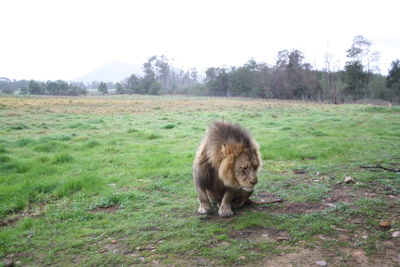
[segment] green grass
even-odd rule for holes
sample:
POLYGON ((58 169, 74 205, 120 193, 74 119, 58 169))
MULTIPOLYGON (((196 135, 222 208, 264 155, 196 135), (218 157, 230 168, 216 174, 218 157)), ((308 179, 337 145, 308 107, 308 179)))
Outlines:
MULTIPOLYGON (((256 263, 260 259, 286 251, 290 247, 304 246, 311 247, 321 246, 334 251, 344 247, 358 247, 372 257, 384 249, 383 243, 390 238, 390 233, 379 227, 379 220, 391 220, 393 229, 400 229, 399 201, 400 173, 374 172, 359 168, 359 165, 374 165, 377 160, 386 166, 399 167, 400 135, 400 108, 375 107, 363 105, 321 105, 292 102, 282 103, 244 99, 177 98, 171 97, 132 97, 120 99, 108 98, 74 98, 65 104, 63 99, 52 99, 59 104, 53 104, 45 98, 18 98, 11 104, 4 98, 0 116, 0 200, 0 259, 12 258, 28 265, 107 265, 152 264, 154 260, 164 264, 194 265, 198 259, 216 264, 237 264, 256 263), (200 216, 195 213, 198 203, 191 175, 192 159, 209 122, 220 118, 239 123, 249 129, 260 146, 264 163, 255 195, 273 194, 286 200, 283 204, 274 204, 257 209, 246 207, 235 211, 235 217, 221 219, 216 215, 200 216), (273 229, 286 232, 291 238, 283 243, 238 238, 231 234, 237 231, 252 231, 256 233, 261 229, 273 229), (346 228, 358 233, 368 233, 368 239, 340 240, 341 234, 334 228, 346 228), (357 183, 337 186, 347 176, 353 177, 357 183), (340 193, 345 194, 330 206, 323 204, 340 193), (331 240, 320 242, 318 235, 328 236, 331 240), (133 110, 142 100, 143 110, 133 110), (353 218, 363 218, 363 224, 353 222, 353 218), (303 174, 296 174, 294 170, 304 170, 303 174)), ((396 250, 400 247, 399 240, 392 240, 396 250)))

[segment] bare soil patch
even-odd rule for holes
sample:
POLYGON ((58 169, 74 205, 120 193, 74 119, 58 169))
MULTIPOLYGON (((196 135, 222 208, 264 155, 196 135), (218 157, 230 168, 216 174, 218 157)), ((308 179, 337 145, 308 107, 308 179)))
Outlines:
POLYGON ((0 220, 0 227, 5 227, 10 226, 16 223, 20 218, 21 217, 17 217, 16 215, 16 217, 5 219, 0 220))
POLYGON ((107 213, 113 213, 119 210, 120 208, 120 206, 118 205, 111 205, 113 206, 105 207, 98 207, 89 211, 92 213, 96 213, 100 212, 107 213))
MULTIPOLYGON (((320 211, 330 207, 330 205, 325 203, 308 202, 300 203, 290 203, 283 201, 283 203, 275 204, 265 204, 253 205, 253 211, 260 211, 269 212, 273 214, 281 213, 296 214, 310 213, 320 211)), ((266 202, 275 200, 280 198, 277 195, 264 193, 259 193, 253 198, 259 201, 264 201, 266 202)))
POLYGON ((43 211, 44 207, 45 206, 41 206, 35 210, 32 209, 34 208, 29 207, 26 211, 22 211, 10 216, 11 217, 5 218, 0 220, 0 227, 6 227, 14 225, 20 220, 27 217, 39 217, 43 211))
POLYGON ((289 203, 269 205, 260 205, 256 207, 253 208, 254 211, 260 211, 267 212, 273 214, 278 214, 282 213, 291 214, 303 214, 316 212, 321 211, 325 209, 331 207, 327 204, 323 203, 313 203, 305 202, 303 203, 289 203))
POLYGON ((295 252, 287 253, 269 257, 260 262, 259 265, 272 267, 291 266, 318 266, 315 262, 321 261, 325 261, 328 266, 400 266, 400 255, 396 255, 396 252, 389 250, 381 257, 377 257, 371 258, 366 256, 362 250, 352 248, 334 249, 326 250, 319 248, 313 250, 306 248, 295 248, 295 252))
POLYGON ((325 202, 332 203, 338 202, 351 203, 357 199, 358 198, 362 196, 362 195, 359 190, 353 190, 351 185, 348 185, 344 183, 337 183, 339 184, 334 184, 328 198, 325 199, 325 202))
POLYGON ((316 262, 325 261, 327 266, 400 266, 400 256, 396 251, 389 249, 381 256, 372 258, 365 255, 364 251, 355 248, 327 249, 317 248, 313 250, 306 248, 295 248, 295 252, 286 253, 266 258, 257 264, 264 266, 269 266, 273 267, 278 266, 318 266, 316 262))
POLYGON ((233 239, 240 239, 253 242, 270 242, 284 240, 289 240, 290 238, 288 231, 284 230, 279 230, 274 228, 268 227, 269 228, 257 227, 253 227, 242 230, 236 230, 229 233, 229 236, 233 239))
MULTIPOLYGON (((175 259, 173 260, 174 264, 168 265, 166 266, 216 266, 215 263, 215 261, 211 261, 203 258, 196 258, 198 257, 191 259, 175 259)), ((156 263, 153 260, 152 264, 156 263)))

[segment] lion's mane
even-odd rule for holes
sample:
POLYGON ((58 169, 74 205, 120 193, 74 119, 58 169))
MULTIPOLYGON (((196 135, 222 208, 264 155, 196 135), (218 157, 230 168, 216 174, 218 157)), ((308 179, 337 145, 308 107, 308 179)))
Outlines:
POLYGON ((202 142, 197 152, 194 165, 198 164, 199 170, 203 175, 200 175, 200 178, 209 180, 202 182, 210 183, 217 178, 221 180, 226 187, 234 188, 238 187, 238 183, 235 179, 233 167, 235 160, 241 153, 245 153, 249 155, 251 164, 258 170, 261 166, 261 161, 258 144, 253 140, 248 131, 237 124, 234 124, 223 121, 216 121, 210 125, 202 142))

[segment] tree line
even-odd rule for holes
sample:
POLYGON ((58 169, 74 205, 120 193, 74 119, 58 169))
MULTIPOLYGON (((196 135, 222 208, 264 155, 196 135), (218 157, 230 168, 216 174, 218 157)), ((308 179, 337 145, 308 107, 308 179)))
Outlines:
POLYGON ((110 93, 109 89, 118 94, 180 94, 214 96, 236 96, 281 99, 308 100, 335 103, 354 102, 360 100, 380 99, 392 102, 400 102, 400 60, 396 59, 392 63, 387 76, 380 75, 378 67, 379 53, 372 50, 372 42, 361 36, 356 36, 350 48, 346 51, 348 59, 343 70, 333 68, 332 56, 327 52, 325 59, 325 67, 321 70, 314 69, 311 64, 305 61, 304 55, 299 49, 278 51, 276 64, 259 63, 252 59, 248 60, 243 66, 235 67, 211 67, 206 70, 204 79, 200 78, 198 72, 195 68, 185 71, 173 67, 165 56, 152 56, 143 65, 144 75, 140 77, 134 74, 117 83, 95 81, 86 85, 82 83, 69 83, 61 80, 42 82, 30 80, 12 81, 5 78, 0 78, 0 93, 12 93, 18 90, 24 94, 71 95, 87 95, 88 88, 97 89, 98 94, 106 94, 110 93))
POLYGON ((28 81, 26 80, 14 81, 4 78, 0 79, 0 91, 5 94, 12 94, 19 91, 20 94, 45 95, 67 95, 72 96, 85 95, 88 93, 86 88, 83 83, 69 83, 61 80, 44 82, 32 80, 28 81))
POLYGON ((115 85, 116 91, 119 94, 150 94, 154 95, 159 94, 186 94, 190 92, 190 88, 194 88, 199 84, 197 70, 194 68, 187 71, 179 70, 171 66, 169 62, 169 59, 164 56, 152 56, 143 64, 144 76, 140 77, 134 74, 115 85))
POLYGON ((334 103, 352 102, 364 99, 380 99, 395 102, 400 102, 400 60, 394 60, 386 77, 378 73, 377 63, 379 58, 379 53, 371 50, 372 43, 362 36, 356 36, 351 47, 346 51, 348 60, 343 70, 332 70, 332 63, 330 57, 326 55, 325 67, 321 70, 314 70, 310 63, 305 62, 303 53, 298 50, 283 50, 278 52, 276 64, 272 66, 265 63, 259 63, 251 59, 241 67, 221 68, 207 68, 206 73, 206 94, 216 96, 238 96, 283 99, 306 100, 320 101, 334 103))

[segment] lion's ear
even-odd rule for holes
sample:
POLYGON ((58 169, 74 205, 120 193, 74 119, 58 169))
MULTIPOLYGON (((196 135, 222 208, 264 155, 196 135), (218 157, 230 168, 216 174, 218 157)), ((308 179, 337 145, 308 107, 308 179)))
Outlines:
POLYGON ((227 153, 226 149, 226 145, 224 143, 223 145, 222 143, 221 148, 220 150, 223 155, 226 155, 226 151, 227 153))
POLYGON ((231 144, 225 145, 227 144, 222 144, 221 147, 220 152, 221 150, 222 155, 225 157, 230 156, 233 152, 233 146, 231 144))
POLYGON ((244 145, 240 143, 238 144, 222 144, 221 147, 220 151, 224 157, 231 156, 231 155, 236 156, 240 154, 244 149, 244 145))
POLYGON ((236 144, 235 150, 236 154, 239 154, 244 151, 244 144, 242 143, 238 143, 240 144, 236 144))

